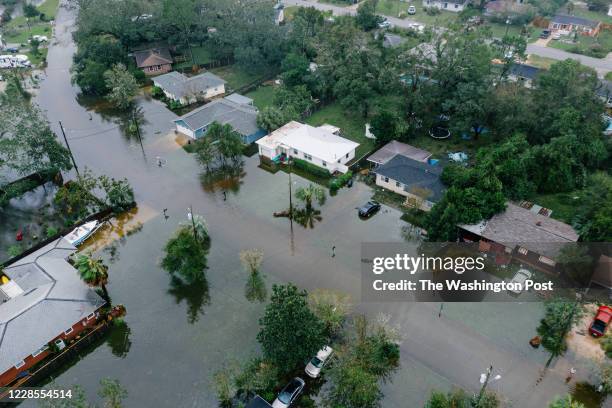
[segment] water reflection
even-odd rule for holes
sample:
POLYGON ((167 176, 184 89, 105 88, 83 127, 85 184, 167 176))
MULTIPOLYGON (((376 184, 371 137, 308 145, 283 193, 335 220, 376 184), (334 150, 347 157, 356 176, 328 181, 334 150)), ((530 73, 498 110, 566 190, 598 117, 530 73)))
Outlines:
POLYGON ((306 228, 313 228, 316 223, 322 221, 321 211, 313 208, 301 208, 295 209, 294 207, 293 214, 293 218, 297 223, 306 228))
POLYGON ((185 301, 187 306, 187 320, 191 325, 199 320, 200 315, 204 313, 204 306, 210 305, 210 299, 208 282, 205 276, 191 283, 187 283, 176 277, 171 277, 170 288, 167 292, 174 297, 177 305, 178 305, 185 301))
POLYGON ((112 354, 120 358, 124 358, 130 350, 132 342, 130 341, 131 329, 123 319, 119 318, 114 320, 113 321, 106 338, 106 345, 111 349, 112 354))
POLYGON ((241 163, 237 165, 230 165, 224 166, 204 172, 200 176, 201 183, 205 192, 214 193, 218 191, 238 193, 244 177, 246 173, 243 168, 243 164, 241 163))
POLYGON ((245 298, 251 302, 259 301, 257 302, 264 302, 267 298, 267 290, 265 282, 261 274, 257 271, 249 274, 245 288, 245 298))

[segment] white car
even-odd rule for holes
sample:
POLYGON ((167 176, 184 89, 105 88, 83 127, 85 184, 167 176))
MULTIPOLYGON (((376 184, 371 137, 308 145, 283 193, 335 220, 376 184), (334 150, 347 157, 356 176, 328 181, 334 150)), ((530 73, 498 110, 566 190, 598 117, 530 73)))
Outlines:
POLYGON ((514 289, 510 289, 508 290, 518 295, 521 293, 526 281, 527 280, 532 278, 532 273, 529 271, 525 269, 519 269, 518 271, 513 278, 512 277, 511 283, 518 284, 520 284, 520 289, 518 288, 514 289))
POLYGON ((328 346, 324 346, 322 349, 317 352, 317 355, 310 360, 305 369, 306 374, 312 378, 317 378, 325 364, 333 352, 332 348, 328 346))
POLYGON ((383 29, 391 27, 391 24, 386 18, 378 24, 379 28, 383 29))
POLYGON ((409 6, 408 11, 407 9, 408 14, 412 15, 416 14, 416 7, 414 5, 410 5, 412 6, 409 6))

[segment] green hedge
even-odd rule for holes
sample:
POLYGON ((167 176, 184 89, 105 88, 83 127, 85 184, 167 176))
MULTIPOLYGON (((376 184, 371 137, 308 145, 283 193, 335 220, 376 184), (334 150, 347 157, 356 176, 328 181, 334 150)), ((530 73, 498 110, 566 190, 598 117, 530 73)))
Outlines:
POLYGON ((331 191, 335 191, 345 186, 352 177, 353 175, 351 171, 348 171, 348 172, 339 176, 330 182, 330 186, 329 186, 331 191))
POLYGON ((301 159, 293 158, 292 162, 294 167, 301 170, 308 172, 318 177, 323 178, 327 178, 332 177, 328 170, 319 167, 306 161, 301 159))

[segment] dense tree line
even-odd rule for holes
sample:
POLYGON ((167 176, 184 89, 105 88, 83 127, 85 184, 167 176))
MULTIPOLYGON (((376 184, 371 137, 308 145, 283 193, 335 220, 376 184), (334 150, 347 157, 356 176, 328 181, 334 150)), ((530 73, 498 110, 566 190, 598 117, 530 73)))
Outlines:
POLYGON ((139 0, 78 0, 79 11, 77 19, 77 30, 74 35, 78 48, 74 61, 74 80, 85 93, 101 95, 111 91, 103 74, 117 64, 125 64, 137 79, 142 79, 143 75, 128 56, 128 51, 139 45, 154 42, 163 42, 183 50, 188 58, 195 64, 192 51, 192 45, 206 45, 215 60, 233 61, 252 70, 277 69, 284 57, 286 29, 274 25, 273 8, 269 2, 255 1, 244 3, 237 0, 229 1, 207 0, 156 0, 151 2, 139 0))

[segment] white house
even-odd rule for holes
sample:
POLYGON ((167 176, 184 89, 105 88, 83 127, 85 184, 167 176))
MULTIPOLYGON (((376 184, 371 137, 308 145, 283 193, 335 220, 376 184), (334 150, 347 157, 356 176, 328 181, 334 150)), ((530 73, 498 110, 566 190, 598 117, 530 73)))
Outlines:
POLYGON ((427 7, 429 8, 434 7, 443 10, 455 12, 459 12, 463 11, 466 6, 470 3, 470 0, 422 0, 423 7, 427 7))
POLYGON ((355 157, 355 151, 360 144, 339 136, 340 129, 330 125, 324 125, 316 127, 292 121, 257 141, 260 156, 275 161, 290 157, 305 160, 319 167, 326 169, 331 173, 338 172, 344 173, 348 171, 347 163, 355 157))
POLYGON ((225 93, 225 81, 221 78, 209 72, 206 72, 192 77, 188 77, 176 71, 173 71, 153 78, 153 82, 155 86, 160 88, 168 98, 179 102, 184 105, 190 104, 202 100, 209 100, 214 97, 225 93))

